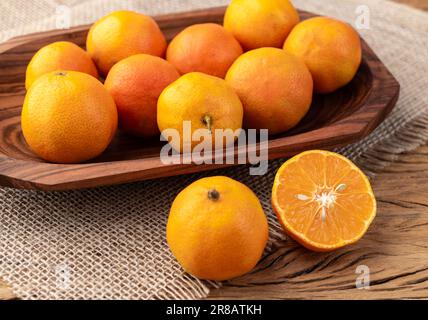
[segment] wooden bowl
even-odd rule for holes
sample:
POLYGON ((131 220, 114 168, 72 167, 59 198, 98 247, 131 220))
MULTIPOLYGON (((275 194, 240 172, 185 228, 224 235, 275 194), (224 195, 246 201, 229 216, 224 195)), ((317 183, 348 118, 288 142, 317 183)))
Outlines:
MULTIPOLYGON (((206 165, 184 164, 166 165, 161 162, 159 155, 163 144, 157 139, 147 141, 130 137, 119 133, 113 143, 103 155, 96 159, 87 163, 68 165, 47 163, 40 159, 29 149, 22 135, 20 124, 20 114, 25 92, 24 84, 26 67, 35 52, 43 46, 56 41, 71 41, 84 47, 89 25, 65 30, 30 35, 14 39, 0 46, 0 185, 26 189, 59 190, 84 188, 123 183, 160 177, 184 174, 212 169, 231 165, 206 165)), ((296 128, 284 134, 271 137, 268 146, 269 159, 287 157, 309 149, 330 149, 354 142, 368 135, 382 122, 395 105, 399 95, 399 83, 363 40, 363 62, 356 76, 350 84, 333 94, 315 97, 310 112, 296 128)), ((196 23, 209 22, 222 23, 225 7, 206 10, 159 16, 155 18, 169 40, 185 27, 196 23)), ((300 12, 303 20, 315 15, 305 12, 300 12)), ((235 147, 235 157, 246 151, 241 148, 235 147)), ((253 148, 260 148, 257 143, 253 148)))

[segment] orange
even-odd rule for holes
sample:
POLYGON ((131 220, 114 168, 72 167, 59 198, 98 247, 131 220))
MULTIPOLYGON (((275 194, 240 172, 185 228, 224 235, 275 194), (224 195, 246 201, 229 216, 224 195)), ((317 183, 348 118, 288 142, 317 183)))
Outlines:
POLYGON ((123 59, 133 55, 142 53, 149 54, 156 56, 163 56, 167 46, 165 38, 156 22, 151 17, 131 11, 116 11, 104 17, 98 21, 90 28, 87 39, 87 50, 97 65, 101 73, 106 76, 111 67, 118 62, 123 59))
POLYGON ((103 152, 111 141, 117 128, 117 111, 114 101, 102 84, 95 78, 83 73, 71 71, 56 71, 44 75, 37 79, 26 94, 21 117, 21 123, 24 137, 31 149, 42 158, 48 161, 58 163, 78 163, 94 158, 103 152))
POLYGON ((105 86, 112 96, 116 103, 119 115, 119 124, 121 129, 136 136, 147 137, 159 135, 159 130, 157 124, 157 101, 162 91, 180 76, 176 69, 168 62, 158 57, 144 54, 139 54, 127 58, 114 65, 107 77, 105 82, 105 86))
POLYGON ((61 42, 56 42, 43 47, 34 55, 29 64, 26 71, 26 82, 25 84, 27 91, 34 81, 41 76, 52 71, 63 70, 77 71, 89 74, 98 79, 98 73, 95 65, 87 52, 75 44, 70 42, 63 41, 61 42))
POLYGON ((376 214, 376 201, 368 179, 361 170, 348 159, 336 153, 325 151, 314 150, 302 153, 284 163, 276 174, 272 192, 272 204, 278 218, 287 233, 294 239, 307 248, 316 251, 330 251, 356 242, 364 235, 376 214))
POLYGON ((238 136, 231 133, 234 132, 239 133, 242 126, 243 112, 242 104, 239 98, 232 88, 223 79, 198 72, 193 72, 184 75, 167 87, 161 94, 158 101, 158 111, 157 118, 158 126, 161 132, 175 150, 182 151, 188 148, 189 153, 197 145, 203 142, 207 142, 204 137, 199 140, 193 140, 191 136, 187 136, 183 129, 184 121, 188 121, 191 127, 190 132, 192 136, 197 129, 202 133, 206 132, 206 136, 212 139, 207 141, 213 146, 218 143, 228 144, 232 144, 238 136), (223 141, 216 141, 215 134, 217 129, 227 130, 233 132, 225 132, 223 141), (174 129, 179 135, 179 141, 176 139, 171 140, 166 133, 168 129, 174 129))
POLYGON ((268 129, 270 134, 277 134, 292 128, 302 119, 309 109, 312 100, 313 86, 311 75, 303 62, 283 50, 275 48, 260 48, 246 53, 239 57, 231 67, 226 76, 226 80, 238 94, 244 106, 244 124, 245 128, 268 129))
POLYGON ((243 52, 242 48, 236 39, 226 30, 222 26, 212 23, 204 23, 191 26, 185 29, 174 38, 170 44, 167 51, 167 60, 174 64, 180 73, 183 74, 196 71, 223 78, 231 65, 243 52))
POLYGON ((308 67, 313 77, 315 91, 319 93, 330 93, 348 84, 355 76, 361 63, 362 53, 360 38, 357 32, 349 25, 345 23, 334 19, 323 17, 316 17, 302 22, 293 29, 286 41, 284 45, 284 49, 302 59, 308 67))
POLYGON ((261 257, 268 239, 268 223, 258 198, 250 189, 241 183, 227 177, 218 176, 201 179, 193 183, 179 193, 172 205, 167 224, 167 241, 172 252, 185 271, 201 279, 221 281, 230 279, 247 273, 253 269, 261 257))
POLYGON ((286 0, 232 0, 226 11, 224 19, 224 27, 231 32, 241 44, 245 50, 250 50, 265 47, 274 47, 281 48, 287 36, 295 25, 300 21, 299 15, 290 1, 286 0))

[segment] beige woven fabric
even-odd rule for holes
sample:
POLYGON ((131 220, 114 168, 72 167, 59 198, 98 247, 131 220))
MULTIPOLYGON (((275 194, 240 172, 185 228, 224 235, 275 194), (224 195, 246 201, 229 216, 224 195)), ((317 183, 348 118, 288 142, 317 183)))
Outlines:
MULTIPOLYGON (((269 218, 271 234, 270 244, 284 237, 272 213, 270 205, 270 191, 275 172, 282 161, 273 161, 267 175, 258 177, 248 176, 248 168, 242 166, 220 171, 157 180, 92 190, 47 193, 0 188, 0 277, 10 284, 17 295, 25 299, 109 299, 201 298, 207 295, 211 286, 220 284, 202 282, 184 273, 171 255, 165 241, 165 225, 170 204, 179 190, 200 177, 216 174, 226 175, 241 181, 250 186, 258 195, 269 218)), ((400 81, 402 88, 400 100, 392 115, 367 139, 338 151, 353 159, 370 171, 375 171, 401 152, 415 147, 428 138, 428 97, 425 92, 428 87, 428 14, 382 0, 294 0, 299 8, 355 22, 357 5, 369 5, 371 16, 371 30, 361 30, 363 36, 400 81), (380 150, 387 150, 390 157, 380 160, 376 153, 380 150)), ((66 5, 71 9, 71 25, 90 23, 110 11, 124 8, 141 11, 151 15, 227 4, 228 1, 216 0, 147 0, 141 1, 107 0, 103 1, 89 0, 17 0, 0 2, 0 41, 22 34, 55 28, 57 5, 66 5)))

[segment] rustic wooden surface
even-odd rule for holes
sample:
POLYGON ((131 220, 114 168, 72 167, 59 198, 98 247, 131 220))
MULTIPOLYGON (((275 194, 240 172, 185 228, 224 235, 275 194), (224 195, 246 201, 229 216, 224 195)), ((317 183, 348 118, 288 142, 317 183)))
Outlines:
MULTIPOLYGON (((401 155, 398 160, 375 178, 373 185, 379 206, 377 216, 367 235, 356 245, 328 254, 315 254, 301 248, 291 241, 282 244, 271 254, 265 257, 256 270, 245 277, 224 284, 221 288, 211 291, 210 299, 281 299, 286 298, 305 299, 316 298, 331 299, 338 298, 357 299, 361 298, 376 299, 405 298, 428 299, 428 143, 416 150, 401 155), (369 266, 371 273, 371 286, 369 290, 359 290, 355 288, 356 267, 363 264, 369 266)), ((0 280, 0 299, 13 299, 14 295, 8 286, 0 280)), ((426 0, 396 0, 427 10, 428 4, 426 0)))
MULTIPOLYGON (((416 150, 401 155, 397 161, 377 176, 373 182, 373 187, 378 203, 377 217, 365 237, 355 245, 330 254, 313 254, 301 248, 291 240, 285 243, 262 261, 257 269, 247 276, 224 284, 220 289, 212 290, 209 299, 428 299, 428 143, 416 150), (357 275, 355 272, 358 265, 365 265, 369 267, 371 276, 371 289, 356 289, 355 283, 357 275)), ((428 0, 393 0, 424 10, 428 11, 428 0)))
POLYGON ((409 5, 414 7, 420 9, 428 11, 428 1, 424 0, 393 0, 393 1, 409 5))
MULTIPOLYGON (((60 190, 93 187, 116 184, 207 170, 225 166, 216 164, 199 166, 194 164, 164 165, 159 156, 163 145, 158 138, 141 143, 141 139, 135 139, 123 134, 118 134, 112 144, 100 157, 83 164, 63 165, 44 162, 31 152, 22 136, 20 122, 21 107, 25 92, 24 84, 26 67, 33 54, 41 47, 58 40, 70 40, 84 47, 88 26, 22 37, 0 46, 0 133, 4 136, 0 140, 0 185, 48 190, 60 190)), ((356 76, 349 85, 331 94, 315 96, 309 112, 297 126, 286 133, 270 137, 268 148, 269 159, 288 157, 309 149, 330 149, 348 144, 358 140, 372 132, 390 111, 395 104, 399 93, 399 84, 367 44, 363 41, 363 62, 356 76)), ((188 13, 181 13, 161 16, 156 19, 168 40, 190 24, 205 22, 222 22, 225 11, 224 7, 188 13)), ((235 155, 236 159, 247 151, 246 147, 235 146, 235 155)), ((301 11, 302 18, 308 18, 314 15, 301 11)))
POLYGON ((286 298, 299 299, 384 299, 406 298, 415 299, 428 299, 428 144, 412 152, 404 154, 393 164, 375 178, 373 185, 378 204, 377 215, 367 234, 355 245, 327 254, 312 253, 304 249, 291 240, 284 242, 271 254, 264 258, 257 269, 249 275, 225 284, 221 289, 211 291, 210 299, 282 299, 286 298), (356 275, 355 270, 360 265, 369 266, 371 286, 369 290, 355 288, 356 275))

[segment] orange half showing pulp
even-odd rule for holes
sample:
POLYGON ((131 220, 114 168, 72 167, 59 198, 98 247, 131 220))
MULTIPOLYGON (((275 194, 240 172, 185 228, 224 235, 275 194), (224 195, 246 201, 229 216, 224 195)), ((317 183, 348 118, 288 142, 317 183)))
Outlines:
POLYGON ((278 218, 288 235, 307 248, 316 251, 330 251, 356 242, 364 235, 376 214, 376 201, 368 179, 360 169, 348 159, 336 153, 326 151, 314 150, 301 153, 285 162, 277 172, 272 191, 272 204, 278 218))

